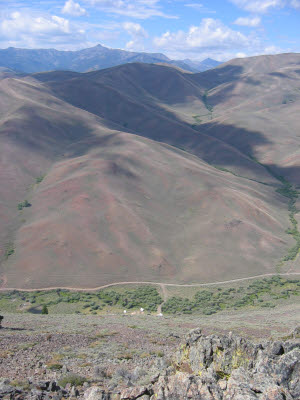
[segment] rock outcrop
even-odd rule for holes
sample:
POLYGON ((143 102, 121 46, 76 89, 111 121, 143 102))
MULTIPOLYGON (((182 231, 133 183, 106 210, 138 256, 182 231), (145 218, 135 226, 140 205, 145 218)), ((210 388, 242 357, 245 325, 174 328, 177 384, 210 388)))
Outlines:
MULTIPOLYGON (((147 394, 151 400, 185 400, 189 399, 210 400, 285 400, 300 399, 300 343, 293 340, 284 342, 283 341, 267 342, 256 344, 250 341, 232 334, 222 336, 216 335, 204 336, 199 329, 191 332, 175 356, 173 365, 166 370, 164 375, 160 376, 157 382, 147 389, 147 394)), ((142 398, 146 389, 138 395, 127 393, 126 397, 120 399, 132 399, 142 398)))
POLYGON ((160 378, 156 386, 158 400, 172 399, 235 400, 260 399, 269 400, 300 399, 300 344, 293 342, 268 342, 257 344, 231 334, 224 336, 203 336, 200 330, 193 330, 175 357, 174 370, 171 374, 160 378))
POLYGON ((64 398, 91 400, 195 400, 300 400, 300 344, 298 332, 291 334, 291 339, 286 341, 267 341, 260 343, 255 343, 230 333, 226 335, 203 335, 199 328, 190 332, 175 355, 171 366, 156 374, 148 385, 135 387, 130 384, 125 387, 116 387, 113 391, 90 382, 78 388, 69 384, 62 388, 54 381, 32 383, 27 390, 11 386, 8 380, 0 380, 0 398, 6 399, 57 400, 64 398))

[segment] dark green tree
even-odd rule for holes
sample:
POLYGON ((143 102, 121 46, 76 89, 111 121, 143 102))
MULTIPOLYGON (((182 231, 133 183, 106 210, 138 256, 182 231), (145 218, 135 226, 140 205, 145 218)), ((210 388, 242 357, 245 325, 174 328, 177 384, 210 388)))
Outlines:
POLYGON ((48 309, 46 305, 43 305, 42 309, 42 313, 43 315, 47 315, 48 313, 48 309))

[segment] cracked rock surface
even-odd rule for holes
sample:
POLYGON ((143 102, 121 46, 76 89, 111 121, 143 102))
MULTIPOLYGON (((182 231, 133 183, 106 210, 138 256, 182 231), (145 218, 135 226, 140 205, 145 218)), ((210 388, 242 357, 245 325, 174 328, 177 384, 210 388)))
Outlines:
POLYGON ((167 370, 164 376, 161 376, 153 388, 157 400, 197 399, 206 400, 250 400, 254 399, 269 400, 283 400, 300 399, 300 341, 283 341, 255 343, 235 335, 214 335, 206 336, 202 334, 200 329, 196 329, 190 333, 176 354, 172 369, 167 370))
POLYGON ((290 340, 284 341, 265 341, 256 343, 231 333, 224 335, 204 335, 200 329, 195 329, 188 334, 175 354, 171 363, 168 367, 158 369, 151 382, 143 386, 135 386, 129 381, 127 387, 115 387, 110 389, 97 384, 87 382, 80 387, 68 385, 62 389, 56 381, 47 381, 31 382, 27 389, 12 386, 9 380, 5 379, 0 380, 0 398, 7 399, 55 400, 66 399, 103 400, 185 400, 189 399, 210 400, 300 400, 300 340, 292 335, 290 340))

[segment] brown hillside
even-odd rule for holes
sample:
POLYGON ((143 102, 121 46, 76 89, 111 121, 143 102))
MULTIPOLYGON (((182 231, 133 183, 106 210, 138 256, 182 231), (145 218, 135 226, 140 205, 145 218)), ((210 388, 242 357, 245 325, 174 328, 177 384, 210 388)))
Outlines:
MULTIPOLYGON (((155 65, 131 64, 86 74, 82 74, 77 78, 66 79, 62 82, 61 77, 54 81, 49 79, 47 86, 55 95, 65 101, 115 123, 119 125, 120 130, 129 130, 134 133, 187 150, 189 152, 214 165, 227 166, 232 165, 233 170, 237 173, 255 180, 259 175, 262 181, 270 183, 276 183, 273 177, 263 168, 252 160, 248 154, 244 154, 235 147, 225 142, 221 138, 217 139, 206 133, 204 129, 197 131, 189 124, 181 120, 177 113, 178 106, 188 108, 191 103, 194 108, 196 102, 200 104, 201 109, 205 109, 202 98, 203 90, 192 85, 186 78, 185 74, 180 73, 174 69, 155 65), (180 95, 180 103, 172 103, 176 100, 162 100, 168 92, 171 99, 173 92, 178 101, 180 95), (155 89, 157 97, 152 96, 155 89), (182 93, 190 93, 190 97, 182 93), (113 76, 107 77, 111 72, 113 76)), ((261 135, 257 134, 263 142, 261 135)))
MULTIPOLYGON (((282 184, 275 177, 282 174, 294 183, 299 184, 299 108, 297 88, 300 82, 296 64, 300 56, 283 55, 275 58, 238 60, 204 74, 186 74, 178 70, 158 65, 131 64, 86 74, 59 72, 37 74, 23 78, 4 79, 0 81, 0 212, 0 246, 2 253, 1 278, 3 286, 32 288, 58 286, 92 287, 119 281, 199 282, 237 278, 277 271, 279 261, 296 242, 284 232, 290 223, 286 198, 274 190, 282 184), (237 66, 240 72, 230 74, 220 83, 222 67, 235 72, 237 66), (19 212, 16 205, 26 199, 32 204, 19 212), (215 86, 206 93, 206 86, 215 80, 215 86), (226 168, 234 173, 217 170, 214 165, 226 168), (37 185, 36 178, 46 174, 42 182, 37 185), (7 249, 13 249, 14 253, 7 257, 7 249)), ((281 265, 281 270, 298 270, 298 260, 281 265)))

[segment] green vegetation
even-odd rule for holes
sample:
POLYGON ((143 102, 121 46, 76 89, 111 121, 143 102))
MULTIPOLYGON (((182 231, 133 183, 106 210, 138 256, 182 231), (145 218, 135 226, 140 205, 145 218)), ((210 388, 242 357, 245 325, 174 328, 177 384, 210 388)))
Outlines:
POLYGON ((212 114, 213 110, 213 106, 208 103, 208 91, 205 91, 205 92, 202 97, 203 102, 208 111, 210 111, 212 114))
POLYGON ((300 296, 300 280, 292 280, 284 279, 279 276, 276 276, 269 279, 265 279, 257 280, 245 287, 224 289, 220 288, 212 289, 204 289, 196 293, 192 299, 177 297, 172 297, 167 300, 162 307, 162 312, 173 314, 179 313, 188 314, 199 312, 206 315, 210 315, 225 309, 237 309, 247 307, 264 307, 271 308, 275 307, 274 300, 287 299, 292 295, 296 296, 300 296))
POLYGON ((300 250, 300 233, 298 229, 298 223, 296 219, 295 220, 295 215, 298 211, 295 205, 296 200, 298 197, 298 193, 290 183, 283 179, 283 187, 276 190, 279 193, 289 199, 288 206, 290 222, 291 222, 292 226, 287 229, 285 233, 292 235, 296 242, 294 246, 288 250, 287 254, 283 257, 282 261, 294 260, 297 256, 300 250))
POLYGON ((147 286, 137 289, 127 290, 123 293, 119 293, 115 291, 100 291, 97 295, 99 299, 107 305, 119 305, 123 307, 128 309, 139 308, 141 307, 148 311, 155 311, 158 305, 162 303, 162 299, 158 292, 156 288, 147 286))
POLYGON ((19 209, 17 210, 22 210, 24 208, 29 207, 32 205, 27 201, 29 200, 24 200, 24 201, 20 203, 19 202, 17 208, 19 209))
POLYGON ((231 171, 226 168, 220 166, 214 165, 212 165, 213 167, 221 171, 230 173, 236 176, 238 176, 237 174, 231 171))
POLYGON ((48 309, 46 305, 44 304, 42 308, 42 313, 43 315, 47 315, 48 313, 48 309))
POLYGON ((226 172, 238 177, 245 179, 265 185, 269 186, 269 184, 265 182, 260 181, 255 179, 243 176, 232 171, 228 169, 217 165, 211 164, 213 167, 224 172, 226 172))
POLYGON ((22 388, 22 390, 27 391, 29 391, 31 389, 30 382, 29 384, 28 380, 23 380, 15 379, 10 382, 10 385, 18 388, 22 388))
MULTIPOLYGON (((98 314, 113 310, 123 314, 123 309, 132 310, 142 307, 147 311, 156 312, 159 304, 164 303, 156 287, 146 286, 140 286, 132 289, 124 287, 113 290, 107 289, 95 292, 76 292, 59 289, 55 290, 29 292, 13 291, 6 293, 0 293, 0 309, 7 312, 26 312, 39 313, 45 308, 52 314, 69 314, 73 313, 98 314)), ((192 296, 185 290, 178 292, 167 300, 162 306, 162 313, 167 314, 191 314, 198 313, 206 315, 210 315, 226 309, 259 308, 273 308, 280 302, 285 301, 291 297, 300 295, 300 280, 286 279, 279 276, 273 277, 252 281, 247 285, 232 288, 214 287, 199 289, 195 289, 192 296)), ((117 331, 101 330, 95 334, 97 339, 102 339, 116 335, 117 331)), ((138 325, 130 325, 130 329, 139 329, 138 325)))
POLYGON ((55 371, 58 371, 62 369, 63 365, 58 363, 55 363, 47 365, 48 369, 55 371))
POLYGON ((201 124, 202 120, 200 119, 200 115, 194 115, 192 116, 197 124, 201 124))
POLYGON ((291 234, 295 240, 296 244, 288 250, 286 255, 284 256, 279 264, 279 268, 283 262, 293 260, 296 258, 299 253, 300 249, 300 233, 298 229, 298 223, 295 218, 295 214, 299 212, 298 211, 295 205, 296 201, 298 197, 298 192, 292 184, 286 180, 283 176, 279 175, 275 172, 268 166, 261 163, 253 156, 249 155, 251 159, 262 166, 276 179, 281 182, 282 185, 283 186, 275 190, 279 193, 289 199, 288 206, 289 216, 292 228, 289 227, 286 231, 286 233, 291 234))
POLYGON ((158 292, 157 288, 149 286, 139 286, 138 288, 132 289, 103 290, 96 292, 75 292, 62 289, 43 291, 28 292, 14 291, 6 293, 0 293, 0 307, 11 312, 21 312, 18 308, 24 303, 28 305, 22 308, 23 311, 28 311, 34 313, 40 312, 40 308, 42 305, 42 312, 47 309, 52 313, 70 313, 81 312, 87 314, 96 314, 108 308, 116 308, 120 310, 126 309, 130 310, 142 308, 147 312, 153 312, 157 310, 158 305, 163 302, 162 298, 158 292))
POLYGON ((42 182, 45 177, 45 175, 40 175, 42 176, 36 177, 36 184, 38 184, 42 182))
POLYGON ((76 374, 72 374, 72 373, 63 377, 58 381, 58 385, 62 387, 65 387, 69 382, 71 385, 72 386, 82 386, 84 382, 88 381, 87 380, 86 378, 76 374))
POLYGON ((119 333, 116 331, 110 331, 106 329, 105 330, 98 332, 95 336, 95 338, 105 338, 117 335, 119 333))
POLYGON ((6 259, 13 254, 14 254, 15 251, 13 243, 9 243, 6 248, 5 250, 5 254, 4 255, 6 259))

